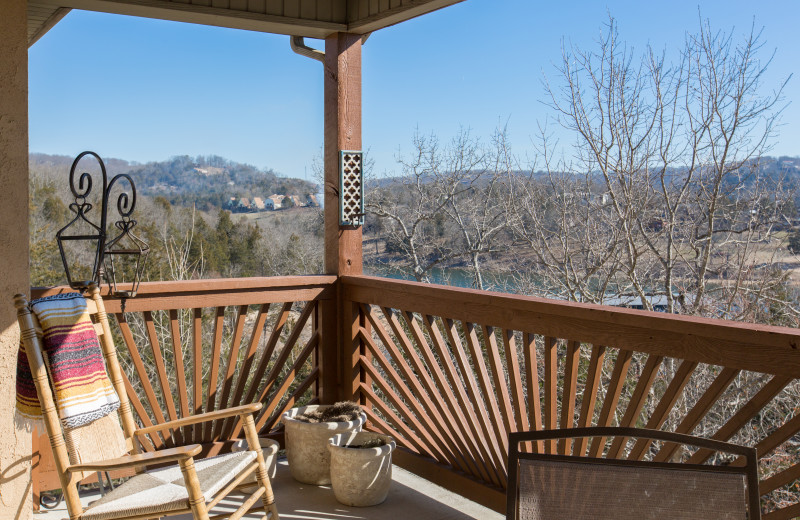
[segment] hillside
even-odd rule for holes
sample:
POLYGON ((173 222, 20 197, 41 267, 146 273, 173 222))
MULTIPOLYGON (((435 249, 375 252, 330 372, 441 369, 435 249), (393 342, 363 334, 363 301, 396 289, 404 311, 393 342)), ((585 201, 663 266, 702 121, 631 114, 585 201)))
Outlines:
MULTIPOLYGON (((774 184, 781 183, 786 188, 800 186, 800 156, 783 156, 777 157, 763 156, 747 161, 741 171, 741 179, 732 175, 728 177, 727 183, 742 182, 745 187, 751 186, 754 180, 767 181, 774 184)), ((367 188, 378 189, 403 189, 403 176, 371 177, 367 184, 367 188)), ((548 176, 548 172, 543 170, 513 170, 510 176, 520 179, 545 180, 548 176)), ((667 167, 665 176, 670 179, 679 179, 686 174, 686 167, 667 167)), ((475 187, 485 187, 489 181, 490 176, 482 175, 476 170, 474 179, 468 179, 475 187)), ((420 182, 424 184, 435 181, 432 175, 420 175, 420 182)), ((602 183, 602 175, 596 171, 590 176, 593 182, 602 183)), ((560 175, 566 172, 554 171, 553 174, 560 175)), ((443 172, 442 175, 446 175, 450 172, 443 172)), ((461 181, 466 183, 468 178, 461 181)))
MULTIPOLYGON (((252 213, 232 214, 217 201, 237 196, 267 197, 279 190, 298 198, 315 190, 314 184, 298 179, 280 177, 274 173, 215 157, 176 157, 164 162, 140 164, 114 159, 105 160, 109 177, 122 173, 130 174, 137 186, 137 200, 133 219, 137 221, 135 234, 149 245, 150 251, 145 266, 144 280, 151 281, 318 273, 322 271, 322 240, 318 208, 296 207, 283 211, 261 211, 252 213)), ((57 285, 65 282, 65 274, 55 236, 75 216, 68 206, 74 202, 69 185, 69 171, 74 157, 33 154, 30 158, 29 217, 32 285, 57 285)), ((95 161, 87 159, 75 173, 90 172, 94 186, 88 202, 96 208, 88 215, 91 222, 98 222, 100 201, 99 168, 95 161)), ((116 204, 118 192, 115 186, 108 217, 113 221, 118 219, 116 204)), ((76 259, 89 250, 88 245, 69 244, 76 259)), ((79 260, 78 269, 88 275, 91 256, 79 260)), ((79 224, 72 231, 87 230, 79 224)))
MULTIPOLYGON (((264 197, 272 194, 301 196, 317 193, 316 184, 300 179, 280 176, 270 169, 261 170, 253 166, 232 161, 214 155, 193 157, 185 156, 176 156, 164 161, 143 164, 112 158, 104 159, 109 177, 121 173, 128 173, 134 180, 139 194, 155 197, 164 197, 173 205, 196 205, 198 209, 206 211, 222 207, 232 197, 264 197)), ((68 173, 74 157, 34 153, 30 155, 30 169, 50 180, 60 183, 68 190, 68 173)), ((88 159, 84 167, 90 168, 94 165, 88 159)))

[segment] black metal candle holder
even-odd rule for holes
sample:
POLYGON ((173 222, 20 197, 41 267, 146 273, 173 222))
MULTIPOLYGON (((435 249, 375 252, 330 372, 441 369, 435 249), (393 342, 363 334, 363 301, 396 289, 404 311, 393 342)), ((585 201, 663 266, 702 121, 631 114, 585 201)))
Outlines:
POLYGON ((149 246, 132 232, 137 222, 131 218, 136 202, 136 191, 134 182, 128 174, 118 174, 108 182, 105 164, 97 153, 86 151, 78 155, 72 164, 69 177, 71 191, 75 200, 69 207, 76 217, 55 234, 68 282, 71 288, 83 291, 92 283, 100 284, 105 278, 112 295, 125 299, 136 295, 142 277, 149 246), (100 223, 95 225, 87 216, 94 206, 88 201, 93 185, 92 176, 87 172, 81 173, 76 182, 76 171, 79 161, 86 156, 94 157, 100 165, 102 184, 100 223), (114 224, 120 233, 107 243, 108 200, 113 186, 120 180, 126 180, 130 186, 130 194, 124 191, 119 196, 116 204, 120 219, 114 224), (76 279, 76 273, 86 271, 85 263, 77 256, 80 252, 64 246, 69 242, 82 242, 90 243, 89 250, 95 250, 89 280, 76 279))

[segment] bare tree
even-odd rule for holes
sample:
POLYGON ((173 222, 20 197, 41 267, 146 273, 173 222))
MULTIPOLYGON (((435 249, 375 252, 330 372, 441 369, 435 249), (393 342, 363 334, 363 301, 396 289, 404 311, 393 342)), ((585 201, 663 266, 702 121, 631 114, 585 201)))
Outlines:
POLYGON ((773 224, 782 220, 792 197, 780 177, 765 174, 757 161, 768 152, 781 110, 783 84, 770 94, 762 91, 763 76, 770 59, 760 61, 761 35, 752 29, 740 42, 731 33, 715 32, 707 21, 701 21, 699 32, 687 36, 676 65, 650 48, 639 58, 620 41, 613 17, 595 51, 565 48, 556 86, 547 82, 549 102, 559 124, 576 137, 570 160, 555 161, 546 135, 541 150, 546 171, 516 184, 510 228, 517 240, 532 248, 545 287, 568 299, 595 301, 627 295, 638 297, 645 308, 653 309, 654 295, 665 298, 667 311, 764 321, 764 301, 785 303, 786 277, 774 268, 777 242, 772 231, 773 224))
POLYGON ((507 191, 506 178, 512 166, 505 131, 498 131, 494 137, 492 145, 487 147, 465 130, 461 130, 450 143, 442 147, 437 138, 414 135, 414 155, 397 159, 402 169, 402 176, 373 182, 367 200, 367 211, 380 219, 388 250, 419 281, 430 281, 431 271, 438 266, 464 262, 473 275, 473 287, 485 289, 482 258, 500 250, 497 239, 506 226, 505 219, 507 191))
POLYGON ((468 189, 452 173, 455 169, 471 171, 480 161, 476 148, 461 149, 458 154, 442 154, 438 140, 434 137, 426 137, 417 133, 413 138, 414 156, 397 159, 403 171, 401 176, 375 183, 369 193, 365 208, 367 212, 385 221, 385 237, 388 249, 398 254, 417 281, 428 281, 432 269, 457 257, 460 253, 452 244, 445 227, 445 211, 452 199, 468 189))
POLYGON ((523 292, 559 299, 597 303, 603 303, 607 294, 624 292, 623 276, 618 275, 623 268, 621 231, 617 226, 609 208, 607 195, 598 189, 590 174, 578 175, 560 161, 554 163, 547 147, 547 138, 542 134, 540 155, 544 160, 545 169, 525 176, 517 175, 513 177, 512 194, 508 201, 508 228, 513 236, 516 265, 526 267, 515 271, 512 282, 523 292))
POLYGON ((498 252, 504 248, 497 244, 496 238, 506 227, 506 201, 508 184, 504 181, 513 173, 514 160, 511 154, 505 129, 497 131, 493 137, 493 146, 486 150, 479 151, 478 143, 471 140, 467 134, 460 134, 454 142, 451 151, 452 170, 446 172, 437 180, 441 190, 448 194, 444 211, 454 225, 460 237, 460 250, 467 259, 473 275, 473 286, 479 289, 486 289, 481 262, 481 256, 498 252))
MULTIPOLYGON (((161 228, 159 229, 169 273, 169 280, 185 280, 197 278, 203 278, 205 262, 201 243, 200 252, 196 259, 192 259, 192 248, 196 227, 196 221, 197 217, 194 205, 189 215, 181 211, 178 224, 172 223, 170 218, 163 218, 161 228)), ((162 209, 166 212, 173 213, 171 209, 162 209)))

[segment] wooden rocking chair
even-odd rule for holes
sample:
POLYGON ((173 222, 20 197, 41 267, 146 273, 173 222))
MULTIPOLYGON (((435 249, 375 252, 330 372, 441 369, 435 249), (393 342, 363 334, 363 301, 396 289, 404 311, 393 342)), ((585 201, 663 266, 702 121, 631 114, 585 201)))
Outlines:
POLYGON ((23 342, 42 409, 45 426, 50 441, 70 520, 142 520, 158 518, 167 515, 190 513, 198 520, 209 520, 208 512, 255 471, 258 487, 229 518, 239 518, 262 498, 266 519, 279 520, 274 498, 252 415, 261 408, 260 402, 183 418, 142 429, 136 428, 102 299, 97 286, 92 286, 87 297, 88 309, 94 323, 109 375, 120 402, 117 412, 84 426, 69 429, 62 426, 54 401, 53 392, 42 348, 41 331, 24 295, 18 294, 14 297, 23 342), (142 453, 136 437, 156 432, 237 415, 242 420, 249 450, 221 455, 195 461, 194 457, 201 453, 201 446, 196 444, 142 453), (117 470, 122 468, 135 468, 136 475, 85 509, 80 504, 77 484, 88 472, 117 470), (144 467, 160 464, 158 469, 145 472, 144 467), (163 467, 168 462, 178 465, 163 467))

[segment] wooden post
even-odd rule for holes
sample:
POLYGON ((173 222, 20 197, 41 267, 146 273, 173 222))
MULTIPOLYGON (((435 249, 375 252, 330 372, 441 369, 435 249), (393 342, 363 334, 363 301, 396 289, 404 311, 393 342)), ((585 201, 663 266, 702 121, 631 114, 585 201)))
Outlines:
POLYGON ((325 42, 324 87, 324 126, 325 130, 324 153, 325 184, 324 188, 325 236, 325 268, 327 274, 346 275, 362 273, 362 227, 339 226, 339 150, 360 150, 362 146, 361 135, 361 35, 338 33, 328 37, 325 42))
POLYGON ((249 413, 243 416, 244 428, 246 438, 248 445, 249 451, 255 451, 257 455, 257 461, 256 478, 259 486, 264 488, 263 504, 266 514, 265 519, 271 514, 273 519, 278 519, 279 515, 276 506, 271 481, 266 468, 260 443, 256 429, 252 413, 249 413))
MULTIPOLYGON (((325 39, 324 82, 324 160, 325 272, 332 275, 357 275, 362 273, 362 231, 360 227, 339 226, 339 151, 344 150, 361 150, 361 36, 356 34, 336 33, 325 39)), ((351 326, 343 320, 341 293, 337 285, 337 299, 322 302, 321 380, 322 384, 321 402, 327 404, 342 398, 349 398, 350 387, 345 390, 342 375, 343 365, 350 362, 350 356, 346 354, 352 346, 351 326)))
POLYGON ((12 518, 24 520, 32 518, 30 466, 32 435, 14 423, 14 403, 16 362, 19 343, 19 330, 14 305, 10 297, 16 293, 28 293, 30 286, 29 276, 28 213, 28 77, 27 4, 26 0, 2 0, 0 10, 0 191, 4 197, 0 208, 0 259, 3 269, 0 279, 0 371, 3 375, 0 381, 0 440, 0 518, 12 518))
POLYGON ((179 459, 179 467, 184 479, 185 484, 189 495, 189 505, 191 509, 194 520, 209 520, 208 511, 207 512, 205 497, 203 496, 199 480, 196 473, 193 458, 179 459))

